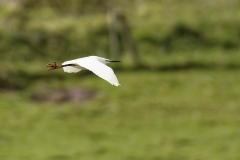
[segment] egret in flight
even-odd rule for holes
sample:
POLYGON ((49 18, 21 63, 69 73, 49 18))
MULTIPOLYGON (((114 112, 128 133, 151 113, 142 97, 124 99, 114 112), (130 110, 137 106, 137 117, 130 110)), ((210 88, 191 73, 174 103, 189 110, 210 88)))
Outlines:
POLYGON ((72 60, 66 61, 60 65, 58 66, 55 61, 53 64, 49 64, 45 67, 49 67, 48 71, 60 68, 63 68, 64 72, 71 73, 75 73, 80 71, 84 69, 87 69, 91 71, 101 78, 107 81, 113 85, 118 86, 120 85, 117 78, 112 69, 106 65, 106 63, 115 62, 121 62, 116 60, 111 60, 104 58, 96 56, 90 56, 88 57, 80 58, 72 60))

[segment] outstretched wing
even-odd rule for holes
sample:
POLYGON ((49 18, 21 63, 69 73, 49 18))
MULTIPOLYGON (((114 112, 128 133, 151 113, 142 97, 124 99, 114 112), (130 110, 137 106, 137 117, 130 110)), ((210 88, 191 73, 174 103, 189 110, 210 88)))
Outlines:
POLYGON ((82 58, 74 60, 74 64, 78 64, 79 66, 87 69, 91 71, 97 75, 98 76, 107 81, 113 85, 118 86, 120 85, 117 78, 112 69, 106 65, 100 62, 96 59, 94 59, 90 57, 84 57, 86 58, 82 58))

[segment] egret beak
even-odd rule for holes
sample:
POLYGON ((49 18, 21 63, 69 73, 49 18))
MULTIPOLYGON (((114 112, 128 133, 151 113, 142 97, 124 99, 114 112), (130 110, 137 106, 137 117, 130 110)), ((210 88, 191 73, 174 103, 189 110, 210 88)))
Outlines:
POLYGON ((120 62, 122 61, 116 60, 107 60, 107 62, 120 62))
POLYGON ((57 66, 55 61, 53 64, 47 64, 49 65, 45 66, 49 68, 48 71, 60 68, 62 68, 62 66, 57 66))

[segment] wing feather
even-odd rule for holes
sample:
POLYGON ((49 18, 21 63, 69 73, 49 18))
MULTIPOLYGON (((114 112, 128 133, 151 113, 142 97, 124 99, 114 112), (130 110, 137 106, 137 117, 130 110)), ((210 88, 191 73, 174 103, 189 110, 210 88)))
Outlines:
POLYGON ((94 59, 90 57, 84 57, 86 58, 82 58, 75 60, 74 64, 78 64, 78 65, 87 69, 91 71, 98 76, 103 79, 107 81, 111 84, 117 86, 119 86, 120 85, 116 76, 111 68, 104 64, 100 62, 96 59, 94 59))

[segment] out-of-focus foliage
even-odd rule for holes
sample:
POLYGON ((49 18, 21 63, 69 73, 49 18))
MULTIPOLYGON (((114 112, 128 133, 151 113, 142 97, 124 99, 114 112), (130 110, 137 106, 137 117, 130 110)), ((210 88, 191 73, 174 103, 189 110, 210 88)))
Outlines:
MULTIPOLYGON (((95 55, 111 57, 109 39, 108 6, 115 7, 116 12, 126 16, 127 22, 131 29, 131 33, 136 44, 139 54, 146 66, 150 65, 153 68, 158 68, 165 64, 162 59, 166 60, 168 66, 179 66, 175 63, 186 64, 191 64, 198 62, 209 65, 213 61, 212 65, 233 63, 238 55, 228 57, 226 62, 221 61, 217 62, 212 58, 217 54, 224 55, 219 59, 224 59, 228 53, 236 53, 240 45, 240 15, 239 2, 234 0, 224 1, 218 1, 198 0, 194 1, 186 0, 182 1, 174 0, 163 0, 159 1, 155 0, 117 1, 98 0, 94 1, 81 0, 61 1, 56 0, 46 1, 47 0, 39 1, 23 0, 17 5, 11 5, 1 6, 0 13, 0 49, 1 57, 3 61, 0 79, 9 79, 9 74, 15 72, 19 73, 19 69, 26 73, 34 70, 39 72, 40 66, 43 66, 50 61, 63 61, 69 59, 90 55, 95 55), (33 63, 30 68, 26 62, 33 63), (35 64, 38 63, 39 68, 35 64)), ((121 54, 124 55, 124 63, 129 62, 127 50, 121 45, 121 54)))
MULTIPOLYGON (((173 52, 176 50, 182 50, 186 51, 190 50, 219 47, 227 50, 238 48, 240 40, 239 26, 240 28, 238 2, 233 0, 227 1, 210 2, 206 0, 202 1, 132 1, 103 1, 105 0, 89 1, 80 0, 64 1, 59 1, 55 0, 47 1, 31 1, 25 0, 19 7, 13 8, 1 8, 1 14, 1 53, 6 53, 8 56, 10 51, 15 49, 20 53, 21 57, 30 58, 34 55, 54 56, 55 58, 64 57, 64 53, 75 55, 80 52, 86 54, 99 52, 109 53, 108 25, 107 16, 107 4, 115 4, 116 8, 126 15, 128 22, 132 29, 132 33, 141 54, 151 51, 152 54, 159 52, 173 52)), ((13 57, 19 58, 14 52, 13 57)))
POLYGON ((238 76, 239 70, 188 70, 190 71, 156 72, 143 71, 133 72, 116 72, 122 85, 118 88, 114 87, 94 76, 86 77, 73 75, 69 75, 64 80, 57 77, 48 78, 46 72, 44 77, 34 80, 34 84, 19 92, 10 91, 0 94, 0 159, 8 160, 17 159, 23 160, 27 159, 42 160, 108 160, 123 159, 156 160, 160 159, 167 160, 188 160, 199 159, 224 160, 229 159, 238 160, 240 156, 240 142, 239 133, 240 113, 239 84, 240 77, 238 76), (64 93, 70 89, 81 92, 82 88, 89 88, 99 95, 89 101, 81 101, 77 103, 66 98, 55 101, 46 102, 32 101, 31 94, 52 98, 64 93))
POLYGON ((90 14, 102 12, 106 12, 107 7, 111 5, 116 5, 121 7, 126 6, 132 5, 134 2, 135 1, 121 0, 122 1, 114 0, 71 0, 67 1, 63 0, 43 0, 39 1, 23 0, 23 1, 22 5, 24 9, 28 9, 32 10, 33 9, 45 8, 47 7, 52 9, 58 12, 62 12, 68 14, 90 14))
POLYGON ((121 159, 132 160, 171 160, 175 159, 180 160, 206 159, 217 160, 240 159, 240 141, 239 137, 240 111, 240 85, 239 81, 240 57, 239 51, 240 35, 240 2, 236 0, 110 0, 20 0, 17 4, 0 5, 0 58, 1 63, 0 76, 0 160, 33 160, 109 160, 121 159), (122 62, 113 67, 122 87, 114 87, 93 74, 86 75, 91 72, 85 71, 75 74, 66 74, 61 70, 47 71, 44 65, 56 61, 59 65, 62 61, 89 55, 97 55, 111 58, 109 38, 108 6, 115 7, 117 13, 125 16, 133 38, 136 44, 140 57, 145 66, 141 68, 134 68, 124 42, 120 35, 122 62))

